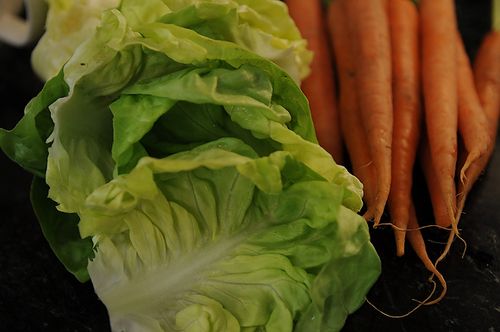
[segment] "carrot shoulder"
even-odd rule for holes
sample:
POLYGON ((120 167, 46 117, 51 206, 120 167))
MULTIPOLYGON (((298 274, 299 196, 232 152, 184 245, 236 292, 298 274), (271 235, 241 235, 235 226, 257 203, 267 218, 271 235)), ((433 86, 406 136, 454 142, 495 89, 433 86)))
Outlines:
POLYGON ((389 198, 389 210, 392 222, 396 226, 395 233, 396 247, 398 256, 404 255, 405 239, 405 231, 409 222, 412 190, 413 169, 416 157, 421 128, 421 112, 420 97, 419 22, 417 7, 409 0, 390 0, 389 5, 389 20, 391 40, 392 64, 392 91, 394 111, 394 122, 392 146, 392 173, 391 188, 389 198))
POLYGON ((356 69, 353 55, 352 42, 352 38, 347 27, 347 19, 342 1, 333 1, 328 8, 327 17, 328 29, 330 33, 331 41, 338 77, 339 93, 338 102, 341 130, 348 156, 350 160, 353 174, 358 177, 363 184, 364 188, 364 199, 367 209, 364 216, 368 221, 373 217, 373 209, 375 201, 376 187, 375 174, 370 151, 367 144, 368 140, 365 132, 361 124, 362 120, 357 100, 355 79, 356 73, 356 69))
POLYGON ((336 105, 335 83, 333 66, 331 60, 328 37, 325 18, 321 0, 287 0, 286 2, 289 9, 289 13, 296 23, 299 30, 303 36, 308 42, 309 49, 313 51, 314 55, 311 65, 311 73, 301 84, 302 89, 309 101, 313 120, 316 129, 318 140, 321 146, 331 154, 337 163, 343 164, 343 147, 341 138, 338 111, 336 105))
POLYGON ((453 228, 458 234, 455 217, 456 205, 456 192, 454 179, 457 159, 457 124, 458 120, 457 109, 457 80, 456 57, 456 39, 457 24, 454 4, 454 0, 420 0, 420 15, 422 62, 422 87, 424 99, 425 119, 433 168, 438 175, 437 179, 439 187, 446 205, 449 221, 453 228))
POLYGON ((389 194, 391 183, 391 154, 393 119, 391 83, 391 70, 390 41, 386 2, 382 0, 350 0, 344 2, 352 37, 354 56, 356 67, 356 87, 362 122, 366 132, 376 174, 377 187, 374 223, 378 225, 384 211, 389 194))

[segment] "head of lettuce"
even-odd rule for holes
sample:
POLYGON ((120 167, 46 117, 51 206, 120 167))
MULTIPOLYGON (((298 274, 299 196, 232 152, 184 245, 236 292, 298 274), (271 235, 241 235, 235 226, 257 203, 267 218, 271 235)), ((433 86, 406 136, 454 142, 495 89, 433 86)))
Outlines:
MULTIPOLYGON (((379 259, 369 240, 368 226, 357 213, 361 207, 362 185, 317 144, 306 99, 291 76, 275 63, 224 36, 233 22, 229 9, 226 17, 219 12, 235 1, 173 1, 168 10, 150 18, 138 1, 124 1, 120 7, 103 12, 97 31, 77 48, 62 70, 44 85, 43 90, 27 105, 24 117, 12 131, 0 130, 0 145, 7 155, 35 175, 32 190, 32 203, 45 235, 57 256, 80 281, 90 278, 97 294, 107 307, 113 331, 308 331, 339 331, 348 315, 359 307, 381 271, 379 259)), ((165 5, 170 1, 150 1, 150 7, 165 5)), ((281 8, 278 1, 266 1, 281 8)), ((248 0, 247 13, 253 12, 248 0)))

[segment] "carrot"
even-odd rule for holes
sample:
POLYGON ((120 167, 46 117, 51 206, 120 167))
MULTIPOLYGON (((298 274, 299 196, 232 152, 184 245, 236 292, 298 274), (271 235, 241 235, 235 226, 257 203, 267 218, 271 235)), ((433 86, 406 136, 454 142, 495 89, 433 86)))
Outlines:
POLYGON ((362 121, 359 108, 357 101, 355 77, 356 75, 356 69, 353 55, 352 42, 352 37, 349 33, 347 26, 347 19, 342 2, 335 0, 330 4, 327 14, 327 22, 338 75, 339 89, 339 108, 341 130, 351 164, 353 174, 363 183, 364 189, 364 198, 367 209, 364 216, 368 221, 374 216, 373 209, 375 202, 376 187, 375 176, 372 160, 371 153, 368 147, 368 139, 364 130, 361 125, 362 121))
MULTIPOLYGON (((429 193, 435 221, 436 225, 443 227, 450 227, 450 221, 447 204, 439 183, 438 179, 439 177, 434 166, 429 143, 425 134, 421 142, 420 153, 420 158, 423 172, 424 172, 429 193)), ((434 263, 434 267, 437 267, 438 263, 444 259, 448 253, 455 238, 457 235, 463 242, 463 240, 458 234, 458 229, 453 228, 449 230, 449 235, 445 247, 440 255, 434 263)), ((446 290, 444 288, 443 292, 439 298, 426 304, 436 303, 441 300, 446 290)), ((443 283, 439 275, 436 274, 442 285, 443 283)), ((446 288, 445 285, 442 286, 446 288)))
POLYGON ((309 48, 313 51, 314 57, 311 66, 311 74, 301 83, 301 88, 309 101, 313 120, 316 129, 319 144, 332 155, 335 161, 341 165, 343 162, 343 147, 341 138, 338 111, 336 105, 336 99, 334 73, 329 50, 328 36, 326 28, 326 22, 322 5, 321 0, 286 0, 290 15, 295 21, 299 30, 308 43, 309 48))
POLYGON ((465 177, 466 181, 460 182, 458 190, 458 199, 457 204, 458 210, 457 214, 460 215, 463 210, 465 203, 467 197, 474 184, 485 169, 493 152, 496 137, 497 133, 500 109, 500 31, 491 31, 485 36, 477 53, 473 69, 474 78, 478 96, 484 113, 487 119, 488 125, 485 131, 489 136, 491 143, 486 151, 476 163, 472 164, 465 172, 465 177))
POLYGON ((487 117, 482 108, 479 97, 476 90, 472 68, 461 37, 457 30, 457 44, 458 94, 458 130, 463 140, 466 153, 465 161, 460 170, 460 178, 461 182, 467 181, 465 174, 468 168, 490 149, 491 142, 491 138, 487 130, 489 125, 487 117))
MULTIPOLYGON (((491 142, 495 142, 498 126, 500 107, 499 98, 491 95, 500 93, 500 66, 498 62, 500 59, 500 48, 498 39, 494 42, 487 41, 487 37, 480 48, 476 59, 474 71, 477 91, 489 124, 485 129, 490 135, 491 142), (494 93, 485 92, 489 90, 494 93), (492 42, 489 46, 486 44, 492 42)), ((466 182, 460 182, 458 190, 460 194, 457 204, 457 220, 463 209, 466 198, 473 184, 486 167, 494 147, 494 143, 492 143, 486 153, 481 156, 477 162, 472 163, 465 173, 466 182)), ((446 246, 441 254, 434 263, 435 266, 444 259, 449 251, 454 238, 458 233, 454 231, 450 233, 446 246)), ((495 39, 500 37, 491 37, 495 39)))
POLYGON ((374 225, 377 226, 380 222, 389 194, 391 183, 391 151, 393 124, 391 80, 391 69, 390 42, 386 2, 382 0, 349 0, 344 2, 351 32, 357 74, 356 78, 356 87, 362 122, 366 132, 376 174, 377 187, 374 211, 374 225))
POLYGON ((457 129, 458 125, 457 104, 457 80, 455 35, 457 30, 457 25, 453 0, 420 0, 420 18, 422 50, 422 87, 424 98, 425 119, 434 170, 438 176, 437 181, 445 203, 449 219, 454 231, 458 233, 455 217, 456 205, 456 192, 454 179, 457 159, 457 129))
POLYGON ((482 105, 491 126, 489 132, 496 134, 498 126, 500 107, 500 96, 499 92, 500 86, 500 30, 489 32, 485 37, 476 56, 474 64, 474 75, 477 91, 482 105))
POLYGON ((412 230, 408 232, 407 237, 410 244, 414 251, 428 270, 434 274, 432 275, 437 277, 443 289, 440 295, 435 299, 431 301, 427 301, 423 304, 427 305, 434 304, 442 300, 445 295, 447 291, 447 285, 445 280, 442 274, 437 270, 436 265, 432 263, 431 259, 429 258, 423 237, 419 229, 419 225, 413 204, 412 203, 410 210, 410 216, 408 226, 412 230))
POLYGON ((441 189, 439 185, 438 176, 433 166, 429 144, 426 135, 423 135, 421 144, 420 146, 419 155, 421 167, 425 178, 433 212, 435 224, 442 227, 450 227, 450 221, 445 201, 441 189))
POLYGON ((389 210, 393 224, 398 227, 394 230, 397 254, 401 257, 404 253, 405 241, 405 232, 401 230, 407 227, 410 215, 413 167, 415 162, 420 134, 421 120, 420 100, 419 47, 418 9, 410 0, 390 0, 389 5, 389 23, 390 27, 393 76, 392 86, 394 113, 394 121, 392 151, 392 178, 389 199, 389 210))
MULTIPOLYGON (((428 254, 424 239, 420 230, 421 228, 418 223, 417 217, 413 203, 412 201, 410 205, 407 238, 413 250, 417 256, 424 265, 432 274, 428 280, 434 284, 434 286, 431 292, 425 299, 421 301, 409 311, 403 314, 389 314, 382 310, 366 299, 367 303, 373 307, 377 311, 387 317, 392 318, 399 319, 407 317, 424 305, 429 305, 437 303, 443 299, 447 291, 447 284, 445 279, 437 268, 435 263, 432 262, 428 254), (433 279, 437 277, 442 287, 442 290, 439 296, 433 300, 431 300, 435 292, 436 284, 433 279)), ((450 234, 454 234, 452 231, 450 234)))

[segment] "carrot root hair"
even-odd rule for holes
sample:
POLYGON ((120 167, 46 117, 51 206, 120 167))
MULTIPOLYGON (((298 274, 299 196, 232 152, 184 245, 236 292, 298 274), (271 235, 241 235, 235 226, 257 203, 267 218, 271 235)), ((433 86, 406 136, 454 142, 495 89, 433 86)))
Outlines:
POLYGON ((375 310, 381 314, 389 318, 396 319, 401 319, 409 316, 412 314, 421 307, 427 304, 432 297, 434 295, 437 288, 437 284, 436 283, 433 279, 429 279, 429 280, 433 285, 433 287, 430 293, 425 299, 420 301, 421 300, 411 299, 419 304, 417 304, 417 305, 407 312, 402 314, 390 314, 381 309, 373 303, 367 298, 365 298, 366 302, 375 310))

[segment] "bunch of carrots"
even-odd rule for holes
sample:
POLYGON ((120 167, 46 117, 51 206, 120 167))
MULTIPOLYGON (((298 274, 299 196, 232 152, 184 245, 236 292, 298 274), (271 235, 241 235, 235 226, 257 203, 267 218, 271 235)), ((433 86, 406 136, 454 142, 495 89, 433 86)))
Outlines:
POLYGON ((500 30, 493 29, 484 38, 473 63, 469 59, 458 26, 454 0, 421 0, 416 3, 410 0, 331 0, 327 6, 320 0, 286 0, 290 13, 315 55, 312 63, 311 72, 301 86, 309 101, 319 143, 330 152, 337 162, 347 164, 364 185, 365 218, 375 226, 390 225, 394 230, 396 252, 398 256, 403 256, 406 240, 424 264, 441 283, 443 290, 435 300, 428 298, 424 304, 438 303, 446 293, 446 282, 435 266, 446 256, 455 237, 459 236, 458 224, 469 192, 486 167, 494 149, 500 110, 500 30), (450 235, 441 256, 434 262, 429 258, 414 207, 413 186, 413 170, 420 166, 426 180, 436 226, 449 230, 450 235))

